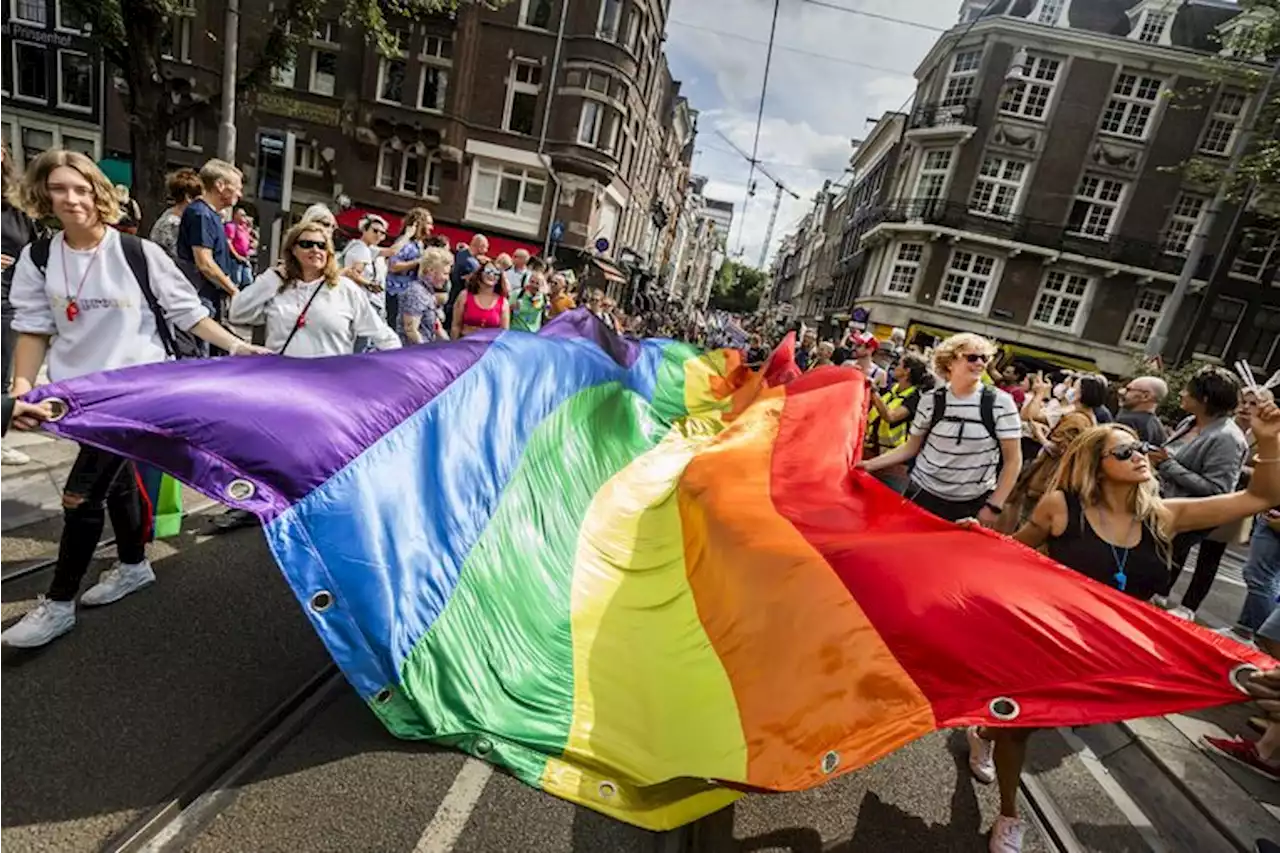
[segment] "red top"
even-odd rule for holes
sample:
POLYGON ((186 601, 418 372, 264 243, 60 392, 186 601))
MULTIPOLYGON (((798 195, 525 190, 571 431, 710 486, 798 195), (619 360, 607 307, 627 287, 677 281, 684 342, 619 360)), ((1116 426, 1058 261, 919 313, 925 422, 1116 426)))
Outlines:
POLYGON ((462 316, 462 326, 473 328, 501 328, 506 298, 498 295, 492 307, 485 309, 479 304, 472 293, 467 290, 464 294, 464 304, 462 316))

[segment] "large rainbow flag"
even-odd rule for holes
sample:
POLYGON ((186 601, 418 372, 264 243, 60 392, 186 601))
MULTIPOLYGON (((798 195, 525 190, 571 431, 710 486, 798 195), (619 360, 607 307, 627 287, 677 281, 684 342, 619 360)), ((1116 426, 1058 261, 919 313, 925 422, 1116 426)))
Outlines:
POLYGON ((858 453, 866 401, 860 373, 834 368, 797 377, 786 345, 760 374, 745 368, 737 351, 701 352, 679 342, 623 340, 581 310, 553 321, 538 334, 510 332, 391 352, 318 360, 264 357, 150 365, 78 378, 37 391, 69 406, 52 431, 151 463, 210 496, 258 514, 279 566, 337 663, 376 716, 397 736, 434 740, 495 763, 533 786, 646 828, 671 828, 715 810, 746 791, 804 789, 854 770, 933 730, 978 723, 1031 726, 1095 723, 1239 701, 1232 674, 1270 659, 1085 579, 1010 540, 931 517, 852 467, 858 453))

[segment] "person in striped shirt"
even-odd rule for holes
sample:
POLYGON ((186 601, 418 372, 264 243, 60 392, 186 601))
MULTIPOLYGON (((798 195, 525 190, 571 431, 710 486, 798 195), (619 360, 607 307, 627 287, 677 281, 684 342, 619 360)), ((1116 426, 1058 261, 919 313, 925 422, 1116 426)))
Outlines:
POLYGON ((992 342, 974 333, 961 333, 944 340, 933 352, 935 373, 946 380, 945 386, 922 398, 910 428, 910 438, 903 446, 861 464, 862 469, 873 472, 914 459, 905 496, 937 515, 952 521, 974 517, 987 526, 995 525, 1016 482, 1022 464, 1020 415, 1010 394, 982 383, 981 377, 996 350, 992 342))

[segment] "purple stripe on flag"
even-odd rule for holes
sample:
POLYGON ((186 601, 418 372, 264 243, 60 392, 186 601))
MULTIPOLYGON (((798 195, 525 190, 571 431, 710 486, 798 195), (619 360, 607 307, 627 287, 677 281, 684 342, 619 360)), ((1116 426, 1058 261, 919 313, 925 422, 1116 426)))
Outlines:
POLYGON ((543 326, 537 334, 548 337, 584 339, 596 345, 603 350, 616 362, 626 368, 632 367, 640 356, 640 345, 635 341, 610 332, 603 323, 585 308, 579 308, 560 315, 543 326))

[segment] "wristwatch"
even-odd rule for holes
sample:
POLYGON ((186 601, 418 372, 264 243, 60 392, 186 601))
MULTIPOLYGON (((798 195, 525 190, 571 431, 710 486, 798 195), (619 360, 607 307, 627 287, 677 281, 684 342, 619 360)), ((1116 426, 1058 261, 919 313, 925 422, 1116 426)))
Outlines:
POLYGON ((984 504, 985 508, 989 509, 994 513, 998 515, 1003 512, 1003 507, 997 505, 987 500, 984 504))

